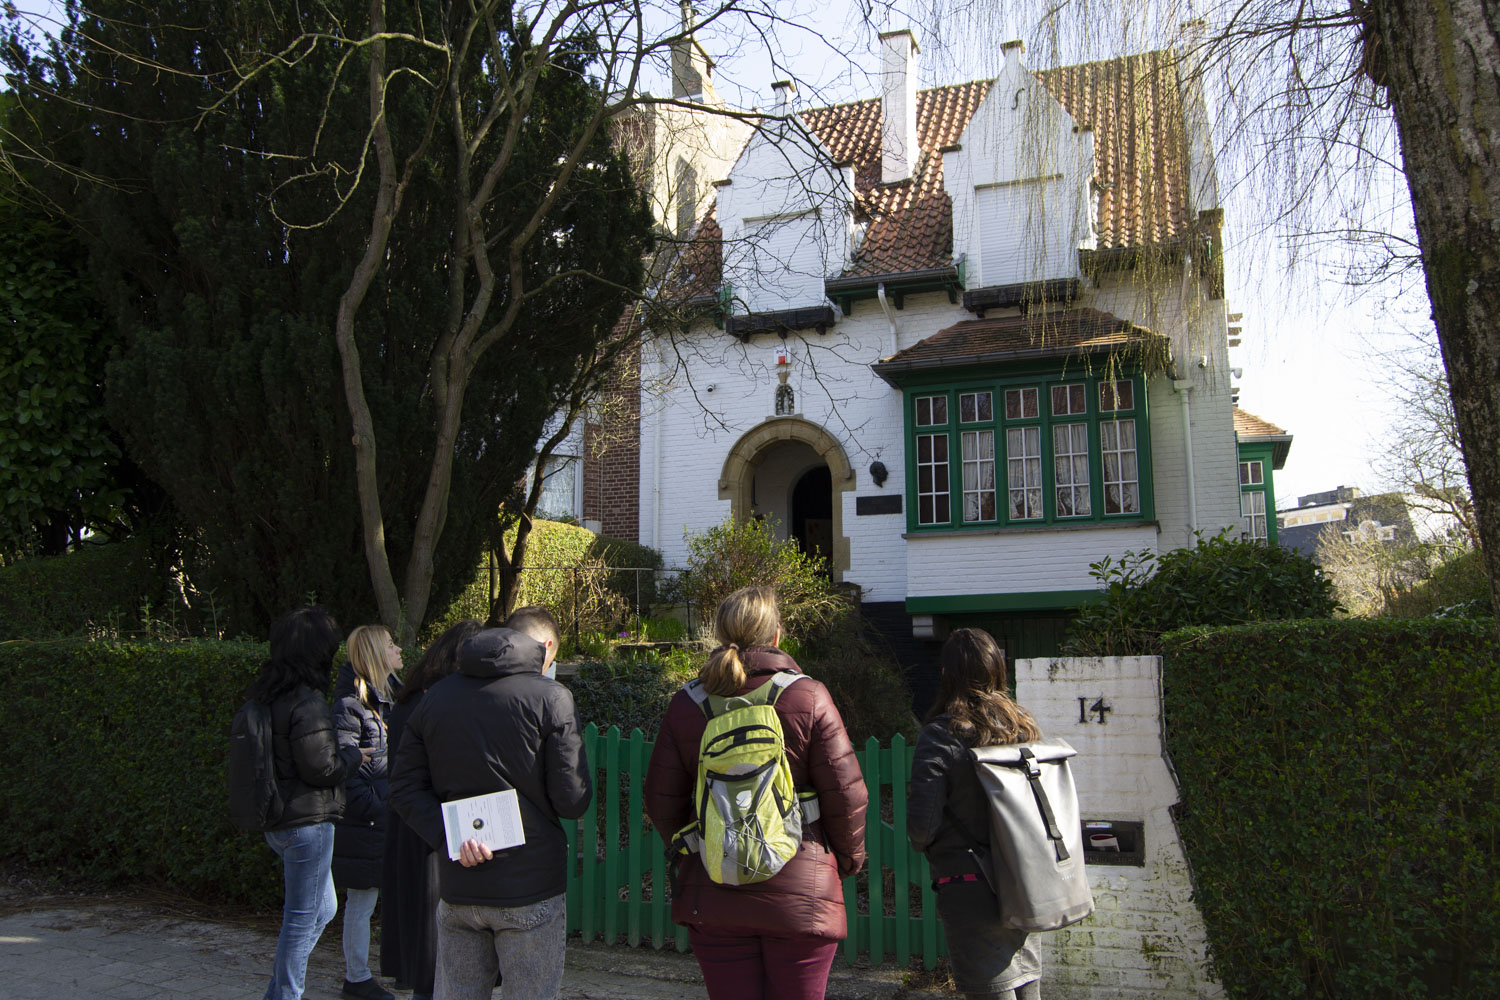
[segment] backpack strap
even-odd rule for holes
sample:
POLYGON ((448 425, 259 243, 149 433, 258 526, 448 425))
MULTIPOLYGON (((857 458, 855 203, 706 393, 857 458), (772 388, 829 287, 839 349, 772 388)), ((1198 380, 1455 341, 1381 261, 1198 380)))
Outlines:
POLYGON ((1060 862, 1068 860, 1070 856, 1044 788, 1040 782, 1041 772, 1031 747, 1021 746, 1019 753, 1027 778, 1046 828, 1047 834, 1055 849, 1056 859, 1060 862))
MULTIPOLYGON (((806 677, 804 674, 779 671, 772 675, 768 684, 764 702, 760 702, 759 688, 755 694, 739 697, 750 704, 761 703, 774 706, 783 691, 793 683, 806 677)), ((704 713, 707 719, 712 720, 718 713, 714 708, 709 694, 699 678, 695 678, 684 684, 683 690, 704 713)))
POLYGON ((806 678, 806 674, 778 671, 771 676, 769 683, 772 687, 767 699, 766 704, 774 706, 782 693, 793 683, 806 678))
POLYGON ((684 684, 683 690, 701 710, 705 715, 707 719, 712 720, 716 713, 714 711, 709 701, 710 697, 700 678, 694 678, 684 684))

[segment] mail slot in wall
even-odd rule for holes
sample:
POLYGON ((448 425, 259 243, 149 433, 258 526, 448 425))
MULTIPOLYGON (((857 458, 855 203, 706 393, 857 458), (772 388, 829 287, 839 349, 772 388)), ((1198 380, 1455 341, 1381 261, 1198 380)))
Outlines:
POLYGON ((1144 823, 1135 821, 1100 820, 1086 820, 1082 822, 1085 864, 1144 867, 1144 823))

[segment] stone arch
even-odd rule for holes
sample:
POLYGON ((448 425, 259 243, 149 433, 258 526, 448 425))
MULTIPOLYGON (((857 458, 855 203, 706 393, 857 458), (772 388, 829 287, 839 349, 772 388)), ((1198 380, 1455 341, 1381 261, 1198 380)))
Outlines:
POLYGON ((820 425, 796 416, 769 418, 744 434, 731 448, 724 461, 718 486, 718 499, 731 501, 731 515, 738 519, 747 516, 752 508, 752 480, 766 452, 777 445, 790 442, 801 442, 811 447, 828 466, 832 485, 833 550, 830 569, 834 582, 842 582, 850 566, 850 543, 843 531, 843 494, 855 486, 854 470, 842 446, 836 438, 820 425))

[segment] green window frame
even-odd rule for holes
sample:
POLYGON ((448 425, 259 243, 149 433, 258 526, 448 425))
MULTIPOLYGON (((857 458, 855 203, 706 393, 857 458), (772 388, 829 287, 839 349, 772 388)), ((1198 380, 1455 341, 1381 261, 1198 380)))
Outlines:
POLYGON ((1149 425, 1143 376, 1112 373, 1109 378, 1053 372, 913 385, 904 388, 909 533, 1064 524, 1146 521, 1154 517, 1150 470, 1149 425))
POLYGON ((1270 545, 1277 545, 1277 530, 1274 493, 1273 447, 1267 444, 1251 443, 1238 447, 1238 467, 1243 537, 1270 545))

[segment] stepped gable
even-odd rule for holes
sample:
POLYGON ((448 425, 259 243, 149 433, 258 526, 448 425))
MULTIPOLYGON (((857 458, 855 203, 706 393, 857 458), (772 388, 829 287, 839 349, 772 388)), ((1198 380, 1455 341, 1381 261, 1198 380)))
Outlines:
MULTIPOLYGON (((1102 250, 1165 244, 1188 236, 1193 229, 1183 102, 1172 53, 1157 51, 1035 73, 1081 127, 1093 130, 1095 147, 1098 248, 1102 250)), ((913 180, 881 184, 881 101, 877 98, 801 112, 802 120, 838 163, 853 166, 857 199, 871 221, 860 250, 845 276, 876 275, 945 267, 953 263, 952 201, 943 188, 943 148, 956 144, 991 86, 988 80, 918 91, 917 120, 921 158, 913 180)), ((715 294, 722 275, 721 231, 711 208, 682 252, 678 270, 684 297, 715 294)))
MULTIPOLYGON (((1171 53, 1160 51, 1038 72, 1037 77, 1081 127, 1093 129, 1095 144, 1098 245, 1100 249, 1146 246, 1183 238, 1192 230, 1182 96, 1171 53)), ((919 91, 917 106, 918 141, 923 153, 915 179, 883 186, 880 182, 881 102, 878 98, 803 112, 803 121, 828 149, 835 162, 853 165, 857 193, 872 222, 848 276, 880 274, 947 266, 953 263, 952 201, 943 189, 943 148, 956 144, 989 89, 989 80, 919 91)))

